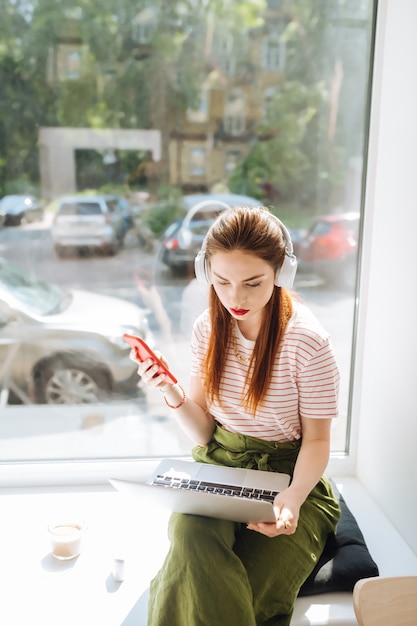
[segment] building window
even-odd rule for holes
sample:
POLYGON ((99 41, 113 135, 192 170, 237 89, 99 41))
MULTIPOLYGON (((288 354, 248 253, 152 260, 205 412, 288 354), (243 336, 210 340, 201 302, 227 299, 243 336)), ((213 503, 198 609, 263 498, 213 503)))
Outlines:
POLYGON ((80 44, 60 44, 55 47, 51 47, 48 52, 48 59, 47 68, 48 80, 52 81, 56 80, 60 81, 77 80, 81 78, 84 70, 83 64, 87 55, 87 51, 86 47, 80 44))
POLYGON ((244 92, 240 89, 233 89, 227 96, 224 115, 224 126, 226 133, 227 133, 233 136, 238 136, 243 134, 245 130, 246 120, 246 97, 244 92))
POLYGON ((273 100, 278 91, 278 87, 274 86, 268 86, 264 91, 263 98, 262 117, 265 122, 269 121, 273 100))
POLYGON ((187 117, 188 121, 196 123, 203 123, 208 121, 209 117, 209 97, 210 93, 207 88, 203 88, 201 91, 199 102, 197 107, 187 109, 187 117))
POLYGON ((152 40, 152 38, 157 28, 158 10, 154 7, 149 6, 141 11, 134 17, 132 22, 133 26, 133 37, 136 42, 140 44, 149 44, 152 40))
POLYGON ((205 175, 206 169, 206 150, 203 148, 194 148, 190 150, 190 157, 189 168, 190 176, 195 177, 201 177, 205 175))
POLYGON ((262 65, 264 70, 271 71, 284 71, 285 63, 285 46, 277 35, 273 34, 268 34, 263 41, 263 52, 262 65))
POLYGON ((234 170, 241 157, 241 152, 236 150, 229 150, 226 152, 225 161, 225 174, 228 175, 234 170))

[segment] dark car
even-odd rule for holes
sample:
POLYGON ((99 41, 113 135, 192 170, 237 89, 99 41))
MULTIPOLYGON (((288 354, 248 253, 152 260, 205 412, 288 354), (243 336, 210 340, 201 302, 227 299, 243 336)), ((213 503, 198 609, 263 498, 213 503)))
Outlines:
POLYGON ((122 337, 125 332, 138 335, 152 345, 152 337, 145 312, 137 306, 125 300, 74 289, 63 289, 58 286, 38 280, 0 257, 0 387, 2 404, 9 396, 14 402, 56 404, 69 404, 90 403, 127 397, 143 398, 144 394, 138 386, 137 365, 129 358, 130 348, 122 337))
POLYGON ((326 215, 317 217, 304 237, 298 245, 300 269, 305 270, 311 269, 327 283, 352 285, 355 279, 355 273, 358 243, 359 222, 360 214, 355 212, 342 213, 326 215))
POLYGON ((0 223, 2 223, 6 226, 17 226, 23 223, 29 223, 42 220, 44 216, 44 207, 41 201, 32 195, 6 195, 0 201, 0 223))
POLYGON ((248 196, 236 194, 194 194, 184 197, 182 202, 185 213, 184 217, 176 221, 167 228, 161 239, 161 249, 160 254, 162 262, 168 267, 173 275, 183 275, 192 274, 195 256, 200 249, 208 229, 218 215, 226 209, 236 205, 249 206, 261 206, 261 201, 248 196))
POLYGON ((300 247, 303 240, 307 232, 306 229, 286 227, 290 236, 293 247, 293 251, 298 260, 299 259, 300 253, 300 247))

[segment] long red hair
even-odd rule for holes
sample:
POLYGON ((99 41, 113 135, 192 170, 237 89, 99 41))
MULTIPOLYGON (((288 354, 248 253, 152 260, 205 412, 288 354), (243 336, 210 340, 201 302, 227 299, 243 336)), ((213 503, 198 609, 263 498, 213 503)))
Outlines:
MULTIPOLYGON (((210 272, 210 258, 218 252, 226 252, 234 250, 241 250, 257 256, 270 264, 275 273, 281 267, 285 256, 285 242, 281 227, 266 207, 234 207, 223 212, 212 225, 205 239, 205 252, 206 264, 210 272)), ((293 311, 292 297, 289 291, 275 285, 273 293, 263 312, 263 318, 249 365, 243 401, 244 406, 255 413, 257 408, 261 404, 269 385, 274 362, 280 347, 284 332, 293 311)), ((229 313, 221 303, 212 285, 209 296, 209 306, 211 322, 211 331, 207 350, 203 363, 203 375, 205 387, 210 400, 216 399, 221 405, 220 389, 227 352, 232 340, 232 319, 229 313)))

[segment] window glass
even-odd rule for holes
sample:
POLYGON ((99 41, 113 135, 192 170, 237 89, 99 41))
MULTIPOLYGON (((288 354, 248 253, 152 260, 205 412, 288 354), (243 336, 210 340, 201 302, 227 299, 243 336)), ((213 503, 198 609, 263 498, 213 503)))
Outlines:
POLYGON ((209 104, 208 100, 210 93, 209 89, 203 87, 200 96, 199 101, 194 108, 187 109, 187 117, 188 121, 193 122, 208 122, 208 116, 209 104))
POLYGON ((190 175, 194 177, 204 176, 205 172, 206 154, 204 148, 193 148, 190 153, 190 175))
POLYGON ((245 130, 246 112, 246 97, 242 89, 235 89, 230 93, 228 94, 225 107, 224 120, 224 129, 226 133, 237 136, 242 134, 245 130))
POLYGON ((100 215, 102 212, 101 205, 96 202, 88 202, 85 201, 81 202, 65 202, 60 205, 58 210, 60 215, 100 215))
POLYGON ((236 166, 239 161, 241 156, 241 152, 236 150, 227 150, 226 154, 225 155, 225 175, 228 176, 228 175, 236 166))
POLYGON ((284 52, 285 48, 283 42, 280 42, 278 35, 274 33, 266 36, 263 42, 263 67, 268 70, 275 71, 273 70, 283 69, 284 61, 284 52))
POLYGON ((307 0, 164 0, 108 3, 35 0, 30 3, 5 0, 0 26, 0 358, 0 457, 3 461, 124 459, 189 453, 192 444, 180 430, 160 394, 143 388, 122 333, 138 334, 166 356, 173 371, 186 389, 190 374, 190 337, 194 319, 206 306, 206 292, 196 281, 192 262, 214 217, 230 204, 267 205, 288 227, 299 263, 295 289, 330 332, 341 371, 340 416, 333 424, 332 452, 343 453, 349 449, 351 358, 354 345, 355 289, 360 248, 361 199, 374 6, 372 0, 328 0, 318 3, 307 0))

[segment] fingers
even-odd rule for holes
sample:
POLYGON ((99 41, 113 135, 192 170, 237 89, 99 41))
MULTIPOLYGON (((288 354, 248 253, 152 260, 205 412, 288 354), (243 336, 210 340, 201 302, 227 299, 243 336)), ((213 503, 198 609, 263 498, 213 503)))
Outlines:
POLYGON ((158 374, 159 368, 157 364, 153 360, 149 358, 142 362, 138 360, 135 349, 132 349, 129 356, 132 361, 138 363, 138 367, 137 371, 142 380, 147 386, 152 387, 156 387, 159 389, 164 390, 170 385, 165 385, 163 389, 161 386, 165 381, 165 373, 158 374))
POLYGON ((158 365, 148 358, 145 362, 139 364, 138 368, 138 372, 144 381, 148 382, 153 379, 158 375, 158 369, 159 371, 158 365))
POLYGON ((295 531, 297 526, 298 518, 299 513, 294 511, 293 507, 289 506, 286 504, 281 504, 274 502, 274 510, 276 518, 276 524, 277 528, 281 530, 286 534, 293 534, 295 531))
POLYGON ((288 535, 294 534, 294 533, 296 529, 296 524, 287 519, 285 520, 279 520, 277 527, 280 523, 282 529, 285 534, 290 534, 288 535))
POLYGON ((155 354, 161 361, 165 366, 168 370, 169 368, 169 363, 159 350, 155 349, 154 352, 155 354))
POLYGON ((165 381, 165 373, 159 373, 159 369, 158 365, 154 363, 150 360, 146 360, 144 363, 140 364, 138 368, 138 372, 145 384, 146 384, 152 387, 156 386, 165 381))
POLYGON ((291 535, 295 533, 296 529, 296 524, 288 519, 278 519, 276 523, 251 523, 247 524, 247 529, 255 531, 265 535, 269 537, 273 537, 281 535, 291 535))

